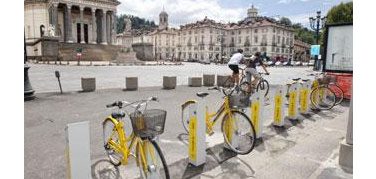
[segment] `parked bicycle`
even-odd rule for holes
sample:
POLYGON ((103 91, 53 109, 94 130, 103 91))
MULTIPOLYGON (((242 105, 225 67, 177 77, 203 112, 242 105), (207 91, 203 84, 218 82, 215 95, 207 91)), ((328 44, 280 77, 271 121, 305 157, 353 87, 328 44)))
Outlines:
POLYGON ((132 156, 136 157, 137 166, 138 166, 140 170, 141 178, 148 178, 153 177, 169 179, 169 173, 165 159, 161 150, 155 139, 155 137, 163 133, 164 129, 167 112, 165 110, 155 109, 147 109, 148 102, 153 101, 158 101, 157 97, 151 97, 146 100, 137 101, 130 103, 126 101, 118 101, 105 106, 108 108, 116 107, 120 112, 114 112, 103 121, 103 127, 104 147, 112 164, 116 166, 123 165, 127 165, 128 157, 132 156), (127 137, 124 129, 124 120, 125 116, 129 117, 134 131, 127 137), (130 113, 127 112, 126 107, 130 107, 134 108, 134 112, 130 113))
MULTIPOLYGON (((246 93, 247 93, 248 86, 250 82, 247 81, 246 75, 245 68, 240 68, 239 66, 239 74, 240 76, 239 83, 235 83, 230 75, 224 82, 222 86, 226 88, 224 91, 224 95, 228 95, 230 91, 234 91, 236 93, 241 93, 239 92, 246 93)), ((258 92, 259 91, 263 91, 265 97, 266 97, 269 91, 269 83, 264 77, 263 79, 263 75, 267 75, 269 74, 259 72, 260 78, 257 84, 258 85, 253 86, 252 84, 252 93, 258 92)))
MULTIPOLYGON (((205 119, 197 119, 200 120, 205 120, 206 124, 206 133, 210 135, 214 134, 214 124, 221 118, 221 131, 223 135, 225 143, 229 146, 231 150, 239 154, 248 154, 253 150, 255 143, 256 138, 255 131, 254 127, 251 121, 245 113, 240 109, 250 106, 249 96, 247 95, 243 96, 238 94, 233 94, 235 89, 234 88, 226 93, 227 88, 219 87, 212 87, 207 90, 215 90, 222 91, 224 95, 224 100, 221 106, 218 110, 211 114, 207 106, 205 108, 205 119), (236 135, 238 141, 236 145, 231 142, 235 137, 231 135, 236 135)), ((187 100, 182 106, 182 122, 185 130, 189 134, 189 126, 190 118, 188 110, 185 109, 189 106, 198 102, 195 100, 187 100)), ((208 93, 197 93, 198 97, 204 98, 210 94, 208 93)))
POLYGON ((315 76, 315 80, 317 80, 319 86, 325 86, 328 88, 329 88, 335 93, 336 99, 335 105, 338 105, 342 103, 344 98, 344 93, 342 88, 336 83, 337 79, 336 77, 326 75, 324 72, 319 72, 321 73, 315 73, 307 75, 310 76, 315 76))

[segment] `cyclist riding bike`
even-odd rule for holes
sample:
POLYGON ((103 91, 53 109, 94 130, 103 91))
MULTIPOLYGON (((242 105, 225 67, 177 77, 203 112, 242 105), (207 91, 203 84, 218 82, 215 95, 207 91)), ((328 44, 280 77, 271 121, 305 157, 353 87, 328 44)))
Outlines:
POLYGON ((256 68, 256 66, 259 62, 261 64, 266 74, 269 75, 269 73, 266 68, 266 67, 263 63, 261 54, 260 52, 256 52, 255 55, 252 55, 249 60, 247 66, 245 70, 247 78, 248 83, 248 87, 247 91, 248 93, 252 93, 252 87, 254 87, 257 85, 260 78, 261 77, 256 68), (254 79, 252 82, 251 80, 253 75, 254 79))
POLYGON ((243 49, 239 49, 238 48, 237 53, 233 54, 231 58, 228 63, 229 68, 233 71, 231 78, 234 83, 238 83, 239 81, 239 64, 244 61, 243 49))

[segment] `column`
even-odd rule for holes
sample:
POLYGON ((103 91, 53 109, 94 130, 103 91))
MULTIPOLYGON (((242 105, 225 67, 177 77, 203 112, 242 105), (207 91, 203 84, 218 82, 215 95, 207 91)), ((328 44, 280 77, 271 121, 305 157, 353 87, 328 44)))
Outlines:
POLYGON ((84 7, 82 6, 80 6, 80 15, 81 29, 81 42, 80 42, 81 44, 85 43, 84 36, 84 17, 83 19, 84 7))
POLYGON ((97 43, 97 34, 96 30, 97 30, 96 18, 95 13, 96 9, 94 8, 92 8, 92 42, 90 43, 95 44, 97 43))
POLYGON ((53 9, 52 18, 52 25, 53 25, 55 30, 55 34, 52 35, 56 36, 57 35, 58 27, 58 3, 56 2, 55 1, 52 5, 53 9))
POLYGON ((66 24, 65 28, 67 28, 66 33, 67 31, 66 35, 66 39, 68 43, 73 43, 72 36, 72 30, 71 15, 71 9, 72 5, 71 4, 67 4, 66 13, 66 20, 67 24, 66 24))
POLYGON ((102 32, 102 43, 100 44, 105 45, 107 45, 107 38, 106 34, 107 32, 106 28, 107 30, 106 26, 107 22, 106 21, 107 17, 106 19, 107 10, 104 10, 103 8, 102 21, 102 30, 101 28, 102 32))
POLYGON ((112 15, 113 19, 113 27, 112 36, 113 38, 112 37, 113 41, 112 44, 117 44, 116 34, 117 34, 116 18, 116 11, 113 11, 113 17, 112 15))
MULTIPOLYGON (((111 32, 110 34, 111 28, 111 20, 110 16, 111 17, 109 13, 107 13, 106 16, 106 35, 107 39, 106 39, 109 45, 110 43, 111 45, 111 32)), ((109 12, 108 10, 107 12, 109 12)))

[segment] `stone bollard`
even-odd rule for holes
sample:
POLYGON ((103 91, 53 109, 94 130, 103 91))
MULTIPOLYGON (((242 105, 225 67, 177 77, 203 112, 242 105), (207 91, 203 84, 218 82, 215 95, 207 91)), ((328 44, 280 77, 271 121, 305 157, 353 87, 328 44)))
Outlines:
POLYGON ((95 91, 96 87, 96 79, 94 78, 81 78, 81 84, 83 93, 84 92, 90 92, 95 91))
POLYGON ((176 79, 178 78, 175 76, 163 76, 163 89, 175 89, 177 81, 176 79))
POLYGON ((126 77, 126 90, 133 91, 133 90, 137 90, 138 88, 138 78, 136 77, 126 77))
POLYGON ((206 86, 214 86, 215 82, 215 75, 213 74, 204 74, 203 77, 203 85, 206 86))
MULTIPOLYGON (((225 81, 230 77, 232 76, 230 75, 217 75, 217 85, 220 86, 224 86, 225 81)), ((225 83, 229 83, 230 80, 229 80, 225 83)))
POLYGON ((202 77, 188 77, 188 85, 192 87, 201 87, 202 85, 202 77))

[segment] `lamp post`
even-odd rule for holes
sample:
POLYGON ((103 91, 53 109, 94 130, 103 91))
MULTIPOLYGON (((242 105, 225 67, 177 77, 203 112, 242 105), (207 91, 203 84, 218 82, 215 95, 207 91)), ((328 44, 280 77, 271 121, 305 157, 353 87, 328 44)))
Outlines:
POLYGON ((26 42, 25 33, 24 36, 24 101, 26 101, 31 100, 35 98, 34 92, 35 92, 32 88, 29 78, 28 73, 29 68, 30 68, 26 63, 28 59, 27 59, 26 42))
MULTIPOLYGON (((321 11, 317 11, 317 16, 315 17, 311 17, 309 18, 310 24, 311 29, 315 31, 315 35, 316 41, 315 40, 316 45, 318 45, 319 35, 319 31, 324 27, 326 19, 326 16, 322 17, 321 16, 321 11), (320 25, 321 22, 321 27, 320 25)), ((318 60, 318 55, 315 55, 314 64, 314 70, 319 70, 320 65, 321 65, 319 61, 318 60)))

